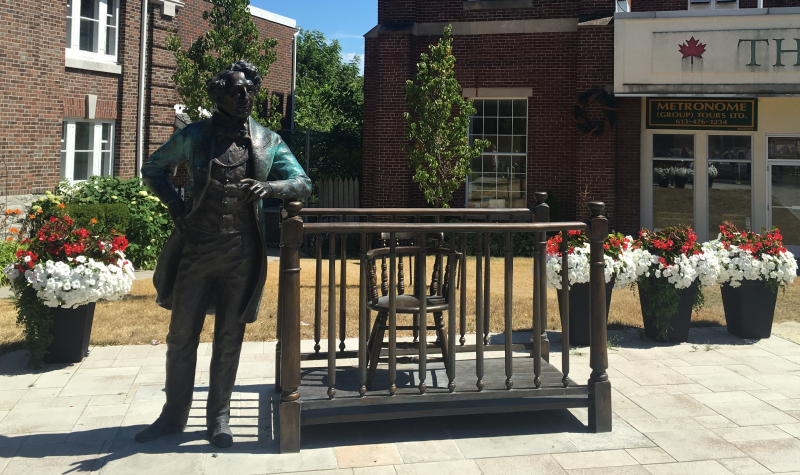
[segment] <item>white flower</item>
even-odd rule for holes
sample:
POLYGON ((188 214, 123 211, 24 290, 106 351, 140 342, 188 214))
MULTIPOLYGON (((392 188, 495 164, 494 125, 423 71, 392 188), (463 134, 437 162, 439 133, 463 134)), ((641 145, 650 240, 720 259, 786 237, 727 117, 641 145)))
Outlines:
POLYGON ((84 256, 79 256, 75 258, 75 261, 81 264, 86 262, 86 257, 84 256))
POLYGON ((732 244, 727 250, 719 239, 708 243, 709 247, 715 250, 719 265, 717 282, 721 284, 727 284, 733 287, 740 287, 742 280, 775 280, 779 287, 784 287, 793 282, 797 272, 797 262, 792 253, 788 251, 782 252, 776 255, 764 254, 760 258, 756 258, 751 251, 742 249, 732 244))

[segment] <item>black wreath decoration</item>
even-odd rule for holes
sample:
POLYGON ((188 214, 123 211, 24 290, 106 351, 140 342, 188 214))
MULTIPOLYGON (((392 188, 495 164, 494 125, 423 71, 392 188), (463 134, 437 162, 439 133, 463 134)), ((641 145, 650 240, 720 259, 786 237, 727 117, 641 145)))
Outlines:
POLYGON ((580 94, 574 108, 574 118, 576 126, 581 133, 591 135, 602 135, 608 127, 608 129, 616 125, 618 116, 617 101, 611 94, 602 89, 591 89, 580 94), (606 118, 602 121, 591 121, 587 119, 585 112, 586 106, 595 99, 602 105, 606 118))

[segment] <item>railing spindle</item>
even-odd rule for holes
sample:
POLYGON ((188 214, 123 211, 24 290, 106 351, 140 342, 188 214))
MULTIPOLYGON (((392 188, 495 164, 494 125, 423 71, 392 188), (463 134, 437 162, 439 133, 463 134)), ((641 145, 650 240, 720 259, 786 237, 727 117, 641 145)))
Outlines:
POLYGON ((533 309, 533 324, 532 341, 533 345, 532 356, 534 360, 534 383, 537 389, 541 386, 542 346, 542 340, 540 336, 542 332, 541 306, 540 300, 547 297, 542 294, 540 285, 543 274, 542 269, 543 264, 539 250, 540 245, 538 237, 538 233, 533 233, 536 238, 534 250, 535 257, 534 260, 534 280, 533 284, 534 288, 533 309))
POLYGON ((447 357, 449 361, 448 376, 448 388, 451 393, 454 392, 456 386, 455 381, 455 362, 456 320, 455 285, 456 281, 455 270, 457 264, 455 246, 455 233, 450 233, 450 243, 448 259, 449 266, 448 273, 448 290, 447 294, 449 306, 448 311, 448 318, 447 357))
POLYGON ((504 279, 505 289, 505 306, 504 310, 505 342, 505 365, 506 379, 505 386, 510 390, 513 386, 513 346, 513 277, 513 240, 511 232, 506 232, 504 249, 505 259, 505 275, 504 279))
POLYGON ((428 295, 426 277, 425 279, 427 264, 427 235, 423 232, 420 237, 419 268, 419 274, 422 278, 417 279, 418 286, 419 304, 419 383, 418 387, 420 394, 425 394, 427 387, 425 383, 427 368, 427 299, 428 295))
POLYGON ((592 370, 589 380, 589 406, 588 415, 590 431, 599 432, 610 432, 612 428, 611 395, 611 386, 606 369, 608 368, 606 306, 606 287, 604 273, 604 243, 608 233, 608 220, 602 214, 604 207, 603 202, 590 202, 588 205, 591 211, 590 227, 590 366, 592 370))
POLYGON ((336 347, 336 276, 335 272, 336 262, 336 233, 330 233, 329 238, 329 273, 328 296, 328 330, 327 334, 328 350, 328 388, 327 393, 330 399, 334 399, 335 393, 336 347))
POLYGON ((316 250, 315 299, 314 327, 315 353, 319 353, 320 349, 321 331, 321 316, 322 280, 322 234, 315 234, 316 250))
POLYGON ((562 267, 561 274, 561 286, 562 288, 560 306, 561 310, 562 340, 562 371, 563 375, 562 382, 565 388, 569 385, 569 353, 570 349, 569 340, 569 334, 570 330, 569 321, 569 294, 570 290, 568 272, 568 230, 562 231, 562 240, 560 248, 561 254, 561 263, 562 267))
POLYGON ((341 249, 340 290, 340 301, 339 316, 340 320, 339 325, 339 335, 340 341, 339 348, 342 353, 345 349, 347 305, 346 293, 347 285, 347 234, 342 234, 340 240, 341 249))
MULTIPOLYGON (((539 270, 541 273, 541 279, 539 283, 540 299, 539 298, 541 325, 541 355, 544 360, 549 362, 549 339, 546 331, 548 322, 547 309, 546 261, 546 232, 539 232, 534 234, 537 238, 539 245, 539 254, 538 258, 542 261, 539 270)), ((537 203, 534 210, 535 214, 536 222, 543 223, 549 222, 550 218, 549 205, 546 204, 547 192, 535 192, 535 196, 537 203)))
MULTIPOLYGON (((389 300, 389 383, 390 381, 389 391, 390 395, 394 396, 396 392, 396 368, 397 364, 396 357, 397 322, 396 313, 397 281, 397 271, 396 238, 395 233, 391 233, 390 237, 390 241, 389 300)), ((380 341, 374 344, 382 344, 380 341)))
POLYGON ((482 257, 482 243, 483 233, 477 233, 476 237, 476 328, 476 374, 477 380, 476 385, 479 391, 484 390, 484 342, 482 335, 484 320, 483 294, 481 291, 483 284, 483 279, 482 272, 483 268, 482 257))
POLYGON ((462 347, 465 345, 466 323, 467 291, 466 289, 467 285, 466 258, 467 252, 467 245, 466 234, 460 234, 461 253, 461 257, 459 261, 460 275, 460 304, 459 308, 460 316, 459 322, 460 332, 460 343, 462 347))
POLYGON ((359 294, 359 338, 358 355, 359 393, 361 397, 365 396, 367 390, 366 386, 367 370, 367 348, 369 327, 366 302, 367 296, 367 279, 370 278, 368 269, 367 254, 367 233, 360 233, 360 271, 359 294))
MULTIPOLYGON (((485 345, 489 344, 491 312, 491 248, 492 234, 488 232, 485 237, 485 267, 484 290, 484 296, 483 300, 484 306, 484 315, 483 340, 485 345)), ((487 216, 487 221, 489 221, 489 216, 487 216)))

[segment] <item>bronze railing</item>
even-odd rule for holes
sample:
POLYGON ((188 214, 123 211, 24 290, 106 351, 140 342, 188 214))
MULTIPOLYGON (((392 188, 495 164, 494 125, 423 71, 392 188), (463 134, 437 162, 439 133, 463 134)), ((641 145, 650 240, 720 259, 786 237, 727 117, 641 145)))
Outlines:
MULTIPOLYGON (((602 203, 590 203, 591 217, 588 222, 550 222, 544 193, 536 193, 537 205, 531 209, 302 209, 300 203, 288 203, 282 229, 278 311, 278 343, 276 349, 276 386, 280 394, 280 452, 299 452, 301 425, 438 415, 522 411, 574 407, 589 407, 589 429, 599 432, 611 431, 611 407, 607 363, 603 242, 609 230, 602 203), (590 301, 591 325, 590 366, 592 370, 588 384, 580 385, 569 379, 569 325, 568 290, 561 294, 561 372, 548 363, 546 275, 546 233, 586 230, 591 241, 590 301), (403 294, 402 251, 397 244, 400 235, 416 236, 418 257, 412 276, 417 295, 428 296, 447 288, 447 345, 443 368, 428 367, 427 298, 419 298, 420 330, 414 334, 419 342, 397 342, 397 296, 403 294), (368 343, 371 318, 368 302, 377 300, 377 291, 371 296, 368 289, 376 289, 377 271, 367 259, 376 236, 388 236, 388 269, 383 269, 381 293, 388 299, 388 370, 368 389, 368 343), (512 330, 513 300, 513 233, 533 233, 534 239, 532 342, 514 345, 512 330), (336 273, 336 236, 358 235, 360 267, 358 306, 358 347, 349 351, 346 346, 346 238, 340 240, 341 271, 337 336, 336 273), (300 249, 304 234, 316 236, 316 272, 313 352, 301 353, 300 268, 300 249), (505 277, 502 345, 492 345, 489 336, 490 234, 503 234, 505 277), (474 345, 465 345, 467 287, 466 236, 470 234, 475 234, 475 304, 476 336, 474 345), (322 323, 322 235, 328 235, 328 314, 327 351, 321 351, 320 338, 322 323), (428 249, 436 251, 433 280, 429 289, 426 270, 428 249), (513 351, 530 348, 533 365, 515 362, 513 351), (416 369, 404 364, 398 375, 398 355, 417 355, 416 369), (461 218, 462 222, 418 222, 420 217, 461 218), (304 223, 302 217, 339 217, 339 221, 304 223), (455 263, 457 254, 461 256, 461 269, 442 267, 441 257, 455 263), (327 368, 303 366, 303 361, 327 359, 327 368), (485 351, 504 351, 502 360, 485 357, 485 351), (442 384, 437 379, 428 385, 427 376, 443 371, 442 384), (362 219, 410 220, 414 222, 361 222, 362 219), (347 358, 357 358, 357 369, 338 361, 347 358), (428 245, 431 234, 450 238, 437 240, 431 249, 428 245), (474 359, 456 359, 456 353, 475 354, 474 359), (474 385, 461 382, 471 372, 475 380, 474 385), (456 317, 460 328, 460 346, 456 344, 456 317), (506 222, 476 222, 471 220, 490 220, 505 217, 506 222)), ((562 288, 568 289, 568 265, 562 265, 562 288)), ((566 238, 561 247, 562 262, 567 262, 566 238)))

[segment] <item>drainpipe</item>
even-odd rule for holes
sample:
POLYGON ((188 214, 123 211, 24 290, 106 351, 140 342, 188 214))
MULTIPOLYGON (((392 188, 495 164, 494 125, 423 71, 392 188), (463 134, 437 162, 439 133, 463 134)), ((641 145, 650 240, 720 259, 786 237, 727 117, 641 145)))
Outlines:
POLYGON ((764 0, 758 0, 757 4, 757 8, 764 8, 763 1, 764 0))
POLYGON ((296 28, 293 36, 292 45, 293 64, 292 67, 292 80, 291 93, 292 97, 291 110, 290 126, 292 141, 292 145, 294 145, 294 120, 295 110, 296 88, 297 60, 297 41, 300 30, 300 27, 296 28))
POLYGON ((141 0, 141 7, 140 49, 139 66, 137 115, 136 144, 136 175, 141 177, 141 168, 144 161, 144 143, 145 109, 146 77, 147 42, 148 22, 148 6, 149 0, 141 0))

